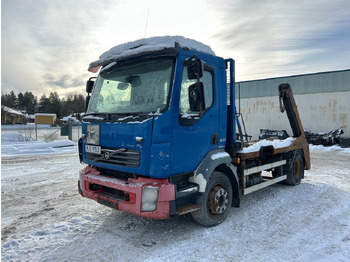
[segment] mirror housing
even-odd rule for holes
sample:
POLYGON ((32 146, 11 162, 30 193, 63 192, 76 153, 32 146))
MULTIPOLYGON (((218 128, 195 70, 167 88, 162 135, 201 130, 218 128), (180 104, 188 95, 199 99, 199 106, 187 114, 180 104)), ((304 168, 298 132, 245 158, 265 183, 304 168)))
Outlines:
POLYGON ((129 76, 125 78, 125 82, 129 84, 131 84, 131 86, 136 87, 141 86, 141 79, 139 75, 135 75, 133 76, 129 76))
POLYGON ((133 75, 125 77, 125 82, 122 82, 118 83, 117 88, 117 89, 122 91, 127 89, 129 87, 129 83, 132 87, 137 87, 141 86, 141 79, 139 75, 133 75))
POLYGON ((120 82, 119 84, 118 82, 117 89, 122 91, 127 89, 128 88, 128 84, 125 82, 120 82))
POLYGON ((202 113, 202 110, 203 112, 205 108, 204 91, 203 83, 202 82, 198 82, 189 86, 188 91, 189 100, 190 110, 194 112, 198 112, 202 113))
POLYGON ((91 79, 96 79, 96 77, 91 77, 86 83, 86 91, 88 94, 91 93, 94 85, 95 81, 91 79))
POLYGON ((203 71, 204 65, 203 61, 199 59, 196 55, 195 55, 190 58, 186 60, 187 70, 188 75, 188 79, 198 79, 202 77, 203 75, 203 71))

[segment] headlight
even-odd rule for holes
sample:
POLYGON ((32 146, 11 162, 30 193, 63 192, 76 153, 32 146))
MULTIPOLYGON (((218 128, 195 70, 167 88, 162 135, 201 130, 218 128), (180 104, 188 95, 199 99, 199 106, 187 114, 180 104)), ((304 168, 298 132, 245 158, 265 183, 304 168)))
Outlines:
POLYGON ((159 191, 159 187, 149 186, 144 186, 142 192, 142 198, 141 211, 144 212, 148 211, 152 211, 156 210, 158 199, 159 191))

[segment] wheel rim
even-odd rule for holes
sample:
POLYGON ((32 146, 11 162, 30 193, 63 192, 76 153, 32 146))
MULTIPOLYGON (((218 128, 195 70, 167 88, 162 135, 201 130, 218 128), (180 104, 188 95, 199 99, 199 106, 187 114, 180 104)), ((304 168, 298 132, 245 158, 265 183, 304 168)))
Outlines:
POLYGON ((210 212, 215 215, 218 215, 224 213, 228 207, 229 197, 227 190, 221 186, 217 185, 218 186, 213 187, 209 195, 208 201, 210 212))
POLYGON ((300 179, 301 177, 301 161, 299 160, 298 159, 295 163, 294 173, 296 178, 296 179, 300 179))

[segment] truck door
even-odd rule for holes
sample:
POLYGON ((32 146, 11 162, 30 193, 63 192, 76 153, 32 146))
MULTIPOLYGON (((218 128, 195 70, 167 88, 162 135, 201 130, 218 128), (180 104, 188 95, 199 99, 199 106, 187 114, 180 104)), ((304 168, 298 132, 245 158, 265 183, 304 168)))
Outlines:
POLYGON ((193 171, 195 170, 208 152, 218 147, 219 111, 219 105, 216 85, 215 68, 205 64, 203 74, 199 81, 203 83, 204 103, 204 108, 196 109, 197 111, 191 111, 189 99, 189 93, 193 87, 197 80, 189 79, 187 73, 187 69, 184 65, 180 90, 178 118, 174 120, 173 126, 172 157, 172 174, 176 174, 193 171))

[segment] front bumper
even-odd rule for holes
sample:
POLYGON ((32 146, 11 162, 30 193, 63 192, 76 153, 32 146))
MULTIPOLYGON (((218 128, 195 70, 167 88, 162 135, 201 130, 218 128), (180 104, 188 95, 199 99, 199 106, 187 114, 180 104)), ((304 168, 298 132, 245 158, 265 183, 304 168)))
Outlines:
POLYGON ((88 166, 80 171, 80 179, 78 183, 78 188, 80 193, 83 197, 87 197, 107 206, 143 217, 158 219, 167 219, 170 215, 170 202, 175 200, 175 186, 168 181, 168 179, 159 179, 141 178, 124 180, 116 178, 104 176, 98 171, 91 167, 88 166), (142 211, 142 194, 144 186, 145 187, 159 188, 157 201, 155 211, 142 211))

